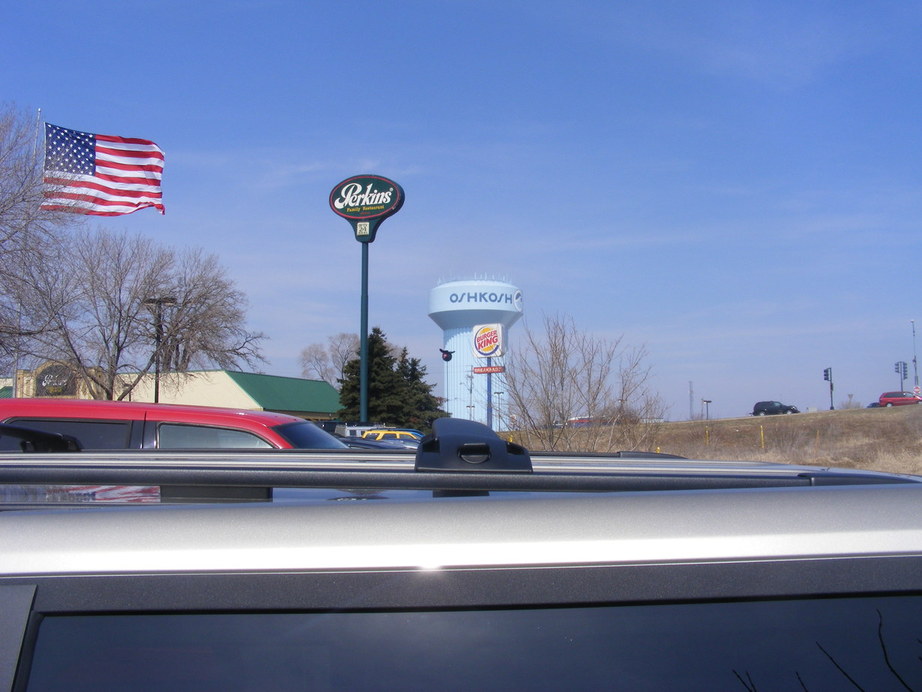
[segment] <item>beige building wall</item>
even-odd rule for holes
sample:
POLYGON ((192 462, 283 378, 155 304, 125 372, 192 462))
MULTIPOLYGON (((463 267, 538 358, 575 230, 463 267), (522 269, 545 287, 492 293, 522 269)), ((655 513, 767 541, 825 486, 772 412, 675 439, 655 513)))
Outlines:
MULTIPOLYGON (((292 409, 272 409, 311 419, 332 419, 335 412, 328 410, 331 401, 329 392, 318 391, 319 401, 313 401, 313 393, 303 394, 296 387, 292 397, 291 384, 283 382, 294 378, 279 379, 281 389, 277 391, 256 376, 239 373, 229 374, 223 370, 186 373, 162 373, 159 378, 159 403, 228 407, 245 410, 264 410, 264 405, 273 400, 278 405, 297 407, 292 409), (319 406, 318 411, 298 407, 312 404, 319 406), (252 395, 247 390, 253 386, 252 395)), ((94 397, 84 381, 52 361, 33 370, 17 370, 15 396, 22 397, 53 397, 87 399, 94 397)), ((140 380, 122 400, 149 403, 154 402, 155 374, 148 374, 140 380)), ((135 382, 136 374, 124 374, 124 388, 116 390, 116 395, 135 382)), ((317 387, 308 387, 312 392, 317 391, 317 387)), ((335 397, 336 391, 327 385, 335 397)))
MULTIPOLYGON (((160 374, 159 403, 217 406, 253 410, 261 410, 260 406, 247 394, 223 371, 195 372, 190 375, 179 375, 172 373, 160 374)), ((154 375, 149 374, 134 388, 129 396, 131 401, 154 402, 154 375)))
MULTIPOLYGON (((255 400, 244 391, 223 371, 207 371, 183 375, 168 373, 160 375, 159 402, 180 404, 218 406, 251 410, 262 410, 255 400)), ((144 402, 153 402, 155 375, 147 374, 135 387, 125 399, 129 401, 144 402)), ((21 370, 17 372, 17 395, 24 397, 36 397, 35 371, 21 370)), ((77 398, 92 398, 84 386, 79 385, 75 393, 77 398)), ((0 378, 0 387, 6 382, 11 385, 13 378, 0 378)), ((133 376, 125 376, 125 380, 133 379, 133 376)))

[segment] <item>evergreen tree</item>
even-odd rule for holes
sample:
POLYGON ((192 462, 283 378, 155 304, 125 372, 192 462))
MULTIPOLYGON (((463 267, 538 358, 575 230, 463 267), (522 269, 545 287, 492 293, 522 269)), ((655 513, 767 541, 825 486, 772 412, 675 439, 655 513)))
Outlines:
POLYGON ((396 369, 401 378, 404 391, 403 398, 404 412, 406 423, 403 427, 429 430, 434 419, 449 415, 440 408, 440 399, 431 393, 435 386, 425 382, 426 369, 418 358, 410 358, 405 347, 397 363, 396 369))
MULTIPOLYGON (((374 327, 368 339, 369 377, 368 386, 369 390, 368 413, 369 421, 396 427, 410 427, 427 431, 431 426, 431 421, 448 414, 439 409, 439 399, 432 394, 433 385, 425 382, 426 368, 422 366, 419 359, 409 357, 406 349, 402 350, 397 358, 395 351, 380 328, 374 327)), ((341 408, 337 415, 346 420, 358 420, 360 412, 360 361, 357 357, 346 364, 341 382, 340 400, 341 408)))

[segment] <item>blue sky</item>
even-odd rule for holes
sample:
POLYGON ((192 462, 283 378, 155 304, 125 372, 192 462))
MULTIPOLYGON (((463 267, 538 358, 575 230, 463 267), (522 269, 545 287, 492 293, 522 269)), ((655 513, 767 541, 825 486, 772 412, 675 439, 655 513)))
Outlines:
POLYGON ((919 300, 922 209, 922 5, 913 2, 793 1, 470 0, 162 2, 18 3, 6 11, 0 32, 4 101, 66 128, 153 139, 165 150, 164 217, 151 210, 95 222, 104 228, 142 233, 174 246, 199 246, 216 253, 249 300, 249 328, 267 333, 265 372, 298 376, 300 348, 339 332, 359 330, 360 247, 346 222, 328 208, 331 187, 351 174, 376 173, 400 182, 408 198, 401 212, 384 222, 370 251, 370 322, 428 365, 432 381, 441 382, 440 331, 427 316, 428 293, 441 280, 478 276, 509 280, 524 291, 526 320, 534 329, 545 314, 569 314, 582 329, 648 349, 656 389, 668 404, 670 419, 685 419, 707 397, 712 417, 744 415, 756 400, 777 399, 803 407, 829 408, 829 390, 822 369, 833 367, 837 405, 851 393, 862 405, 900 384, 892 364, 913 359, 912 319, 922 322, 919 300))

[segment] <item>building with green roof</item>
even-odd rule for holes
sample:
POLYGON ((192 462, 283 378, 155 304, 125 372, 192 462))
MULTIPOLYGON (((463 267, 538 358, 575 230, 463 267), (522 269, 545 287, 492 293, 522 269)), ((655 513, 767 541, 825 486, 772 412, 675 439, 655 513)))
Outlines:
MULTIPOLYGON (((161 373, 159 388, 159 402, 164 403, 215 406, 286 413, 313 420, 332 420, 340 407, 338 391, 326 381, 223 370, 204 370, 184 373, 161 373)), ((154 401, 154 374, 147 374, 125 399, 134 401, 154 401)), ((30 397, 36 396, 35 375, 40 369, 33 371, 19 371, 21 387, 19 396, 30 397)), ((69 398, 89 396, 80 388, 76 394, 65 395, 69 398)), ((0 388, 0 398, 4 394, 0 388)))
MULTIPOLYGON (((285 413, 315 420, 328 420, 333 418, 340 407, 338 391, 326 381, 223 370, 210 371, 196 371, 178 375, 171 373, 161 374, 159 400, 163 403, 221 406, 251 410, 263 410, 285 413)), ((153 376, 148 376, 131 392, 131 399, 137 401, 153 401, 153 376)))

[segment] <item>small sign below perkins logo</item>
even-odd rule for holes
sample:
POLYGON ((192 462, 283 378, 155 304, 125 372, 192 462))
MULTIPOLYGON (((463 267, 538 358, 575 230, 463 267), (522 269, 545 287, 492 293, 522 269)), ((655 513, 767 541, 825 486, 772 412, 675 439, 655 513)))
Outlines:
POLYGON ((475 326, 472 332, 474 355, 481 358, 498 357, 503 355, 504 337, 502 324, 489 324, 483 325, 475 326))
POLYGON ((359 175, 346 179, 333 188, 329 200, 330 206, 334 213, 348 220, 353 227, 357 240, 368 243, 373 242, 378 225, 386 218, 400 210, 405 200, 404 190, 397 183, 381 176, 371 175, 359 175))

